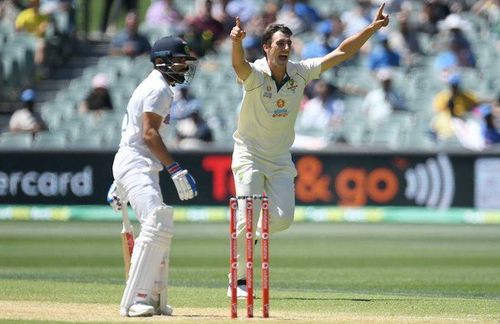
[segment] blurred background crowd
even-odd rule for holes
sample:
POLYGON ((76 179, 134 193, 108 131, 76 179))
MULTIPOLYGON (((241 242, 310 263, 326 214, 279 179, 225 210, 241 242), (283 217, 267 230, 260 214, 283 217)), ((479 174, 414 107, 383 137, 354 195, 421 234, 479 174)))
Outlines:
POLYGON ((110 0, 102 1, 80 0, 0 0, 0 149, 116 149, 120 138, 121 123, 128 99, 136 86, 152 70, 148 53, 155 40, 167 35, 178 35, 186 39, 199 62, 197 73, 191 86, 175 86, 175 102, 172 108, 172 125, 165 136, 169 145, 183 149, 232 148, 232 136, 242 94, 231 67, 229 33, 238 15, 247 34, 243 42, 249 62, 263 56, 260 37, 268 23, 284 23, 293 30, 294 60, 321 56, 336 48, 346 37, 355 33, 371 22, 376 10, 384 1, 391 20, 389 28, 376 34, 353 59, 322 75, 322 79, 309 83, 296 126, 297 134, 294 149, 357 148, 369 147, 385 150, 500 150, 500 0, 267 0, 110 0))

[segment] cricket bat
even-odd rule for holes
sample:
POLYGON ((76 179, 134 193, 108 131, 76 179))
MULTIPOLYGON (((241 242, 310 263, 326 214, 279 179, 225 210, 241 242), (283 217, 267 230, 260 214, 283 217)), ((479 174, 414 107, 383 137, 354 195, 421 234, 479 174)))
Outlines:
POLYGON ((125 278, 127 281, 131 263, 131 258, 134 246, 134 234, 133 227, 130 222, 128 214, 128 209, 126 205, 122 207, 121 211, 122 213, 122 225, 121 237, 122 249, 124 264, 125 278))

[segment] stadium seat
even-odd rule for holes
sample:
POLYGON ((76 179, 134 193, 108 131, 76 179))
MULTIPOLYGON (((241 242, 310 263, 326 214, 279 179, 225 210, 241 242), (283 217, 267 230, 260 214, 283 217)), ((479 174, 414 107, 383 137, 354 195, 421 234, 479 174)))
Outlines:
POLYGON ((0 149, 26 149, 31 147, 33 140, 33 136, 31 132, 21 133, 14 133, 8 132, 0 135, 0 149))
POLYGON ((48 131, 46 132, 42 132, 36 136, 33 143, 33 147, 39 149, 61 149, 65 148, 67 144, 67 139, 65 131, 48 131))

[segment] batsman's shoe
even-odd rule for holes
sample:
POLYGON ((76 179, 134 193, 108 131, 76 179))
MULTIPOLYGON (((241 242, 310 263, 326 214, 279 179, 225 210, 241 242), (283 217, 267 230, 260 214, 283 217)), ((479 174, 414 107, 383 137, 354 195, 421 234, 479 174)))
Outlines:
MULTIPOLYGON (((246 281, 245 279, 241 279, 236 282, 238 283, 236 291, 237 293, 237 298, 239 299, 243 299, 247 298, 248 294, 247 292, 246 281)), ((228 297, 231 297, 231 287, 232 286, 228 285, 227 294, 228 297)), ((254 299, 255 297, 255 292, 254 294, 254 299)))
POLYGON ((169 305, 164 305, 166 306, 156 308, 155 314, 158 315, 171 316, 173 313, 173 308, 169 305))
POLYGON ((132 305, 131 305, 128 310, 128 316, 131 317, 146 317, 153 316, 155 313, 155 309, 153 306, 141 303, 136 303, 132 305))

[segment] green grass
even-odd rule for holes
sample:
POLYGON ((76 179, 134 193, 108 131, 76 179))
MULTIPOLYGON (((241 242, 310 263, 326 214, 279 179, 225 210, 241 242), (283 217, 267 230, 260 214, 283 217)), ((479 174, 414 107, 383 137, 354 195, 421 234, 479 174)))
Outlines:
MULTIPOLYGON (((442 322, 447 319, 490 321, 500 321, 500 226, 451 225, 327 224, 297 223, 288 231, 274 235, 271 240, 271 314, 276 319, 312 320, 319 316, 322 320, 333 321, 347 317, 348 321, 392 320, 398 322, 401 316, 408 320, 442 322)), ((123 288, 123 272, 119 236, 120 224, 101 222, 0 222, 0 301, 77 303, 109 305, 114 313, 117 309, 123 288)), ((176 308, 187 308, 196 313, 198 309, 214 309, 223 314, 228 313, 228 300, 225 296, 228 266, 227 224, 207 224, 177 223, 175 230, 171 259, 170 284, 171 303, 176 308)), ((17 319, 14 317, 3 317, 0 310, 0 319, 17 319)))

